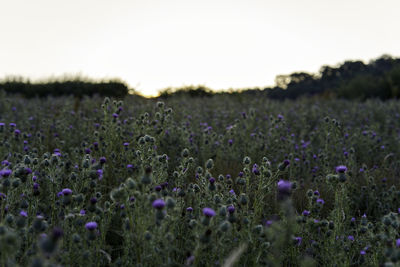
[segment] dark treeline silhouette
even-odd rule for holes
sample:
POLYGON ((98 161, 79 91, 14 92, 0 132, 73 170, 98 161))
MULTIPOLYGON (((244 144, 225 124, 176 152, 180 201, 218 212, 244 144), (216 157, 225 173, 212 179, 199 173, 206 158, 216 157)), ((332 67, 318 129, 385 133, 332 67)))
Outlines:
POLYGON ((319 73, 296 72, 288 75, 278 75, 275 80, 276 84, 274 87, 243 89, 239 91, 215 91, 202 85, 198 86, 187 86, 179 88, 168 88, 160 92, 160 98, 165 98, 174 96, 203 97, 208 97, 219 94, 266 96, 273 99, 294 99, 301 97, 317 96, 327 98, 340 98, 364 100, 368 98, 378 98, 383 99, 396 98, 400 98, 400 58, 394 58, 388 55, 384 55, 365 64, 361 61, 346 61, 336 66, 330 66, 326 65, 321 67, 319 73))
MULTIPOLYGON (((384 55, 376 59, 372 60, 367 64, 361 61, 346 61, 336 66, 323 65, 317 73, 297 72, 286 75, 278 75, 275 80, 276 84, 274 87, 258 88, 250 88, 238 90, 220 91, 215 91, 203 85, 193 86, 186 86, 179 88, 166 88, 160 92, 160 98, 179 97, 210 97, 218 94, 267 96, 272 99, 294 99, 301 97, 317 96, 327 98, 340 98, 364 100, 368 98, 378 98, 383 99, 400 98, 400 58, 394 58, 388 55, 384 55)), ((28 79, 20 77, 10 77, 0 80, 0 89, 9 94, 19 94, 26 97, 39 97, 69 95, 73 95, 80 98, 85 95, 91 96, 95 94, 122 98, 129 93, 134 94, 134 90, 129 88, 124 82, 116 79, 104 81, 96 81, 78 76, 66 77, 55 79, 49 79, 39 82, 32 82, 28 79)))
POLYGON ((369 98, 378 98, 383 99, 396 98, 400 98, 400 58, 394 58, 388 55, 384 55, 365 64, 361 61, 347 61, 335 67, 324 65, 317 74, 302 72, 298 72, 287 75, 278 75, 276 78, 276 86, 273 88, 265 88, 268 96, 274 99, 294 99, 303 96, 312 96, 317 95, 325 97, 333 97, 363 100, 369 98))
POLYGON ((53 79, 49 79, 44 81, 32 83, 30 80, 22 77, 8 77, 0 81, 0 91, 3 90, 9 94, 18 94, 28 98, 35 97, 57 96, 68 95, 74 95, 75 97, 90 96, 97 94, 103 96, 111 96, 119 98, 123 98, 125 96, 131 91, 125 83, 116 79, 104 81, 97 81, 86 78, 76 76, 74 77, 66 77, 53 79))

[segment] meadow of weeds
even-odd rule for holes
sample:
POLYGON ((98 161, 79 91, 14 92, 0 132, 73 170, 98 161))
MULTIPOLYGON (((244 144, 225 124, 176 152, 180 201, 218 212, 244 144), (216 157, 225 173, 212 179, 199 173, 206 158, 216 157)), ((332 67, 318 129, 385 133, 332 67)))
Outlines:
POLYGON ((220 266, 232 264, 239 266, 392 266, 400 264, 400 193, 399 189, 400 161, 400 103, 396 101, 380 101, 352 102, 341 100, 303 100, 274 102, 262 97, 221 95, 207 98, 168 98, 165 102, 127 97, 122 101, 99 97, 85 98, 78 103, 71 97, 26 99, 0 94, 0 266, 220 266))

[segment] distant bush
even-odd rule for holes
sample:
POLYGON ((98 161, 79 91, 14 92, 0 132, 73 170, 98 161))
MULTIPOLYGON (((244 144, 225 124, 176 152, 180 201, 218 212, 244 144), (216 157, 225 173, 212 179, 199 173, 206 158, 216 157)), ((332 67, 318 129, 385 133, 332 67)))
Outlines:
POLYGON ((211 89, 201 85, 197 86, 191 85, 192 86, 187 86, 176 88, 174 88, 170 87, 165 89, 160 92, 160 98, 168 98, 172 96, 178 96, 199 97, 209 97, 216 93, 211 89))
POLYGON ((91 96, 95 94, 102 96, 111 96, 119 98, 122 98, 128 94, 129 90, 128 86, 123 82, 118 80, 100 81, 95 81, 77 77, 70 79, 49 80, 45 81, 32 83, 28 80, 20 77, 11 77, 0 81, 0 90, 4 90, 7 94, 19 94, 27 98, 53 96, 72 95, 80 98, 84 96, 91 96))

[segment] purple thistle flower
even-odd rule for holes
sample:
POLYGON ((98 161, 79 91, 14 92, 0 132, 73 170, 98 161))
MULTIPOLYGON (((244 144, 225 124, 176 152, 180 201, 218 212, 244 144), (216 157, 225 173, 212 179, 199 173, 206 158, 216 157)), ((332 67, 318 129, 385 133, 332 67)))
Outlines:
POLYGON ((191 207, 189 207, 187 208, 186 209, 187 212, 192 212, 193 210, 193 208, 191 207))
POLYGON ((302 237, 295 237, 295 241, 297 246, 300 246, 302 242, 302 237))
POLYGON ((22 210, 21 210, 19 214, 21 217, 27 217, 28 215, 26 211, 22 210))
POLYGON ((282 200, 285 199, 290 196, 291 192, 292 183, 290 181, 280 180, 278 183, 277 187, 278 191, 278 199, 282 200))
POLYGON ((360 253, 360 255, 365 255, 366 253, 366 251, 365 250, 361 250, 360 253))
MULTIPOLYGON (((236 195, 235 191, 232 189, 228 192, 232 195, 236 195)), ((400 214, 400 211, 399 212, 400 214)))
POLYGON ((212 176, 209 180, 210 184, 214 184, 215 182, 215 178, 213 177, 212 176))
POLYGON ((0 176, 4 177, 8 177, 12 174, 12 170, 7 169, 4 169, 0 170, 0 176))
POLYGON ((310 211, 306 210, 305 209, 302 213, 303 216, 309 216, 310 215, 310 211))
POLYGON ((114 118, 118 118, 119 115, 117 113, 113 113, 112 115, 114 118))
POLYGON ((319 204, 324 205, 325 203, 325 201, 323 199, 319 198, 319 200, 318 198, 316 202, 319 204))
POLYGON ((89 222, 85 224, 85 228, 90 231, 91 231, 95 230, 98 226, 99 225, 95 222, 89 222))
POLYGON ((348 236, 348 240, 353 241, 355 240, 354 236, 350 235, 348 236))
POLYGON ((39 184, 35 182, 34 182, 33 186, 33 190, 38 190, 39 188, 39 184))
POLYGON ((204 215, 207 217, 210 217, 208 218, 215 216, 216 214, 216 213, 213 209, 206 207, 207 208, 203 208, 203 211, 202 209, 204 215))
POLYGON ((68 188, 64 188, 66 189, 62 189, 62 191, 61 191, 64 196, 71 195, 72 194, 72 190, 68 188))
POLYGON ((343 165, 340 165, 335 168, 335 169, 337 173, 345 173, 347 171, 347 167, 343 165))
POLYGON ((103 170, 102 169, 98 169, 96 172, 98 176, 99 179, 102 179, 103 175, 103 170))
POLYGON ((160 185, 157 185, 157 187, 156 185, 154 189, 156 189, 154 190, 158 192, 162 190, 162 186, 160 185))
POLYGON ((85 215, 86 213, 87 212, 83 209, 80 210, 80 215, 85 215))
POLYGON ((254 164, 252 170, 253 174, 258 175, 260 174, 260 172, 258 168, 258 165, 256 164, 254 164))
POLYGON ((230 207, 229 205, 227 209, 230 214, 234 213, 235 211, 235 207, 232 205, 230 205, 230 207))
POLYGON ((99 162, 100 160, 101 165, 102 164, 106 163, 106 158, 104 157, 100 157, 99 162))
POLYGON ((154 200, 152 204, 153 208, 160 210, 164 208, 165 207, 165 203, 163 199, 157 199, 155 200, 154 200))

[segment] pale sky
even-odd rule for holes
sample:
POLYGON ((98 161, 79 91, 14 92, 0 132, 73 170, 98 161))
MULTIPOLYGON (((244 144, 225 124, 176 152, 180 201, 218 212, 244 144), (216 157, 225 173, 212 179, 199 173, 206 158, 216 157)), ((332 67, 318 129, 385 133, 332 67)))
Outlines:
POLYGON ((120 78, 144 95, 156 95, 158 90, 171 86, 196 85, 200 84, 217 89, 273 86, 276 75, 302 71, 317 72, 322 65, 334 65, 348 59, 370 60, 384 54, 400 57, 400 0, 187 0, 0 0, 0 78, 10 75, 20 75, 34 79, 80 73, 91 78, 120 78))

